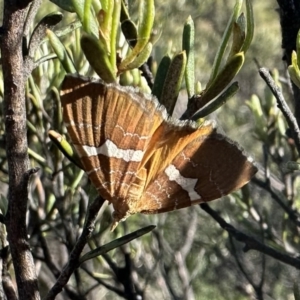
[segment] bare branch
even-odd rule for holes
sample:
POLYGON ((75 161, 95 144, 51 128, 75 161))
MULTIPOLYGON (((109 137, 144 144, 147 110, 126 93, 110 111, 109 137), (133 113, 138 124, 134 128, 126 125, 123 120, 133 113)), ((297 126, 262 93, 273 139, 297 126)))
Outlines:
MULTIPOLYGON (((9 256, 9 247, 7 246, 3 248, 2 248, 0 252, 1 262, 1 282, 3 286, 3 290, 7 299, 13 300, 17 300, 18 298, 9 270, 8 260, 9 256)), ((1 299, 3 299, 2 296, 1 299)))
POLYGON ((4 82, 4 110, 6 134, 6 149, 9 172, 9 181, 8 210, 5 221, 7 228, 9 242, 12 255, 20 299, 40 299, 35 268, 29 244, 26 223, 26 217, 28 197, 28 181, 32 172, 28 171, 29 163, 27 152, 28 148, 26 122, 25 83, 23 75, 24 71, 24 65, 22 48, 23 36, 23 27, 26 17, 28 1, 25 1, 16 3, 12 1, 4 1, 4 15, 3 24, 5 24, 4 33, 2 36, 1 45, 2 66, 4 82))
POLYGON ((26 79, 29 75, 30 75, 32 71, 38 64, 34 62, 34 56, 37 49, 40 44, 40 43, 45 36, 46 35, 46 31, 49 27, 51 29, 56 25, 62 20, 62 14, 60 13, 52 13, 52 14, 45 16, 39 23, 34 30, 31 36, 28 49, 28 54, 25 59, 24 62, 25 67, 24 68, 25 73, 24 75, 26 79))
POLYGON ((280 205, 280 206, 288 215, 290 220, 295 223, 298 227, 300 226, 299 213, 294 209, 293 209, 286 204, 288 202, 283 200, 283 198, 286 198, 281 194, 280 196, 279 192, 275 192, 269 182, 264 182, 261 180, 255 177, 253 179, 252 177, 252 182, 258 186, 266 190, 276 202, 276 203, 280 205))
POLYGON ((247 235, 238 230, 224 220, 217 212, 212 209, 205 203, 201 204, 200 203, 200 207, 217 221, 221 227, 225 230, 234 238, 238 241, 245 243, 244 252, 251 250, 256 250, 267 255, 284 263, 292 266, 297 269, 300 269, 300 259, 291 256, 277 251, 270 247, 265 245, 254 238, 247 235))
POLYGON ((293 136, 298 153, 300 156, 300 130, 296 119, 287 104, 280 89, 275 83, 275 82, 269 72, 266 68, 261 68, 259 71, 260 76, 262 77, 269 87, 271 91, 275 97, 279 108, 282 112, 291 130, 292 130, 293 136))
POLYGON ((61 292, 64 287, 67 283, 70 277, 74 271, 78 266, 79 258, 81 254, 83 249, 91 235, 94 229, 96 218, 99 211, 105 200, 99 197, 98 197, 89 206, 83 231, 72 251, 70 255, 69 262, 64 268, 55 284, 51 289, 45 299, 46 300, 55 299, 56 295, 61 292))
POLYGON ((42 0, 34 0, 30 3, 29 7, 28 12, 26 16, 26 20, 24 26, 24 36, 28 36, 33 22, 37 12, 42 2, 42 0))

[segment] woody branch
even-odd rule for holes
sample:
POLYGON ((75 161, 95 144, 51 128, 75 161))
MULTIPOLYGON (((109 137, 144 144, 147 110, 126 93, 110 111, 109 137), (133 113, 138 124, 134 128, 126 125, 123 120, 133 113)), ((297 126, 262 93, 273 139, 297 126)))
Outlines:
POLYGON ((27 151, 28 147, 27 139, 26 120, 25 92, 24 63, 22 50, 23 34, 23 26, 26 20, 26 14, 28 10, 28 1, 24 3, 13 1, 4 1, 4 13, 1 44, 2 67, 4 82, 4 110, 6 134, 6 149, 9 173, 9 181, 8 210, 5 218, 5 222, 8 234, 8 238, 15 271, 18 288, 18 292, 20 299, 40 299, 39 295, 37 279, 33 260, 28 241, 26 223, 26 217, 28 197, 28 183, 31 174, 37 171, 37 169, 29 170, 29 163, 27 151))
POLYGON ((238 230, 233 226, 225 221, 219 214, 212 209, 205 203, 199 206, 207 213, 225 230, 236 240, 245 244, 244 252, 248 252, 250 250, 256 250, 267 255, 276 259, 284 263, 292 266, 296 268, 296 269, 300 269, 300 259, 291 256, 287 254, 281 253, 266 245, 238 230))

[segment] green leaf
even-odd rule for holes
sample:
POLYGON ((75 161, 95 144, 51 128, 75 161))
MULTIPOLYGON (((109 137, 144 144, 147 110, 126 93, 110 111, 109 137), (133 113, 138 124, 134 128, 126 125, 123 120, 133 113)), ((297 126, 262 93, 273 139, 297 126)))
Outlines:
POLYGON ((204 107, 198 111, 193 115, 191 119, 194 120, 198 120, 196 119, 202 118, 210 114, 215 111, 223 105, 231 98, 236 94, 239 89, 238 82, 233 82, 221 95, 204 107))
POLYGON ((53 130, 48 131, 48 135, 51 140, 66 157, 72 162, 80 168, 83 169, 82 165, 79 158, 75 152, 74 152, 72 147, 71 146, 66 140, 63 136, 53 130))
POLYGON ((137 36, 138 38, 137 32, 137 28, 135 24, 130 20, 126 20, 121 23, 121 28, 124 35, 127 41, 131 47, 134 47, 136 45, 137 41, 137 36))
POLYGON ((199 107, 203 107, 210 101, 221 93, 236 75, 242 66, 244 62, 244 54, 241 52, 232 57, 230 60, 224 67, 220 72, 215 79, 211 84, 208 89, 205 90, 199 101, 199 107))
POLYGON ((260 138, 264 141, 268 138, 266 133, 265 126, 264 116, 260 100, 256 95, 252 95, 251 99, 248 102, 247 100, 247 104, 250 108, 254 117, 255 121, 255 132, 258 136, 260 138))
POLYGON ((79 18, 82 23, 83 23, 84 16, 84 12, 85 0, 72 0, 72 3, 75 11, 79 18))
POLYGON ((291 59, 292 65, 294 69, 298 79, 300 79, 300 72, 298 64, 298 60, 296 51, 293 50, 292 52, 292 56, 291 59))
POLYGON ((107 53, 107 55, 110 55, 111 51, 110 46, 111 48, 111 40, 110 42, 111 37, 112 21, 112 17, 114 6, 114 1, 106 1, 105 5, 103 5, 101 10, 97 13, 97 18, 99 26, 99 42, 103 48, 107 53))
POLYGON ((146 45, 150 37, 152 31, 154 20, 155 13, 155 9, 154 0, 142 0, 140 1, 139 14, 138 37, 139 42, 140 40, 140 46, 143 47, 146 45))
POLYGON ((133 49, 132 50, 121 63, 119 67, 120 70, 126 70, 128 65, 133 62, 133 61, 142 51, 149 41, 151 32, 153 27, 154 17, 155 13, 154 0, 141 0, 140 2, 139 15, 139 22, 138 31, 137 42, 133 49))
POLYGON ((98 23, 94 14, 94 10, 90 9, 92 8, 90 0, 84 1, 86 0, 72 0, 72 3, 75 11, 77 15, 83 26, 87 26, 82 28, 85 30, 89 33, 94 35, 94 36, 98 38, 99 34, 98 23))
MULTIPOLYGON (((144 48, 140 54, 129 64, 127 66, 127 70, 131 70, 135 68, 138 68, 144 64, 148 59, 151 54, 152 50, 152 43, 149 42, 144 48)), ((119 69, 119 73, 121 71, 123 71, 119 69)))
POLYGON ((76 11, 75 10, 72 0, 50 0, 50 1, 58 6, 64 10, 72 13, 76 11))
POLYGON ((238 21, 233 24, 233 39, 231 48, 230 52, 228 56, 228 60, 231 58, 240 51, 244 43, 245 39, 245 29, 243 25, 244 21, 244 14, 241 14, 238 21))
POLYGON ((164 84, 163 90, 161 96, 160 102, 165 106, 169 114, 172 115, 178 96, 185 70, 186 64, 186 55, 185 51, 178 54, 172 59, 164 84))
POLYGON ((94 0, 85 0, 84 5, 84 10, 82 22, 83 28, 86 32, 86 33, 90 34, 92 33, 91 28, 92 25, 91 20, 93 19, 92 10, 92 1, 94 0))
POLYGON ((207 84, 207 88, 210 86, 215 79, 219 71, 219 70, 223 56, 231 34, 233 23, 237 20, 242 4, 243 0, 237 0, 231 16, 228 22, 222 38, 221 43, 219 47, 213 63, 212 72, 209 80, 207 84))
POLYGON ((191 17, 192 16, 189 16, 184 26, 183 35, 182 49, 186 51, 187 61, 185 71, 185 77, 186 87, 188 95, 188 98, 191 98, 195 93, 195 68, 194 47, 194 33, 195 35, 194 23, 191 17))
POLYGON ((291 66, 288 66, 288 72, 290 76, 290 77, 294 84, 298 86, 300 89, 300 75, 299 68, 296 67, 296 70, 293 65, 289 65, 291 66))
POLYGON ((251 43, 253 39, 254 33, 254 18, 252 4, 251 0, 246 0, 246 18, 247 26, 245 42, 241 50, 241 52, 242 50, 245 54, 249 48, 251 43))
POLYGON ((116 81, 116 73, 113 66, 111 64, 110 59, 105 48, 105 46, 101 45, 100 40, 98 40, 92 36, 84 34, 81 39, 81 46, 84 53, 88 61, 95 71, 100 77, 103 80, 107 83, 111 83, 116 81))
POLYGON ((152 90, 152 94, 157 97, 158 100, 160 101, 166 77, 167 77, 168 71, 171 63, 171 59, 168 55, 163 57, 158 67, 157 72, 152 90))
POLYGON ((156 226, 152 225, 151 225, 138 230, 134 232, 117 239, 103 246, 97 248, 87 253, 80 258, 78 267, 84 262, 91 259, 104 254, 129 242, 153 230, 156 226))
POLYGON ((117 65, 117 60, 116 62, 117 56, 117 52, 116 48, 117 44, 117 37, 120 20, 121 6, 121 0, 115 0, 114 3, 115 3, 112 16, 111 28, 110 41, 110 59, 112 67, 117 65))
POLYGON ((67 73, 77 73, 77 71, 72 60, 69 56, 69 55, 64 46, 54 32, 49 29, 47 29, 46 32, 47 36, 49 39, 50 44, 52 47, 63 67, 66 72, 67 73))

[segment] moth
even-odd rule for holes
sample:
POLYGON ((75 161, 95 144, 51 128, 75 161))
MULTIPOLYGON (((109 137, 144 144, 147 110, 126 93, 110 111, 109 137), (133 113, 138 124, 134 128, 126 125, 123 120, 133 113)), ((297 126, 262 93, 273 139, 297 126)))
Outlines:
POLYGON ((191 121, 180 121, 169 116, 166 110, 155 97, 143 93, 137 89, 130 87, 123 87, 116 84, 107 84, 101 81, 72 75, 67 75, 64 80, 61 91, 61 99, 63 111, 63 119, 72 143, 78 154, 85 172, 102 197, 110 202, 113 206, 114 227, 122 220, 135 213, 152 214, 166 212, 217 199, 238 189, 248 183, 257 170, 252 158, 236 143, 217 131, 215 121, 206 121, 201 125, 191 121))

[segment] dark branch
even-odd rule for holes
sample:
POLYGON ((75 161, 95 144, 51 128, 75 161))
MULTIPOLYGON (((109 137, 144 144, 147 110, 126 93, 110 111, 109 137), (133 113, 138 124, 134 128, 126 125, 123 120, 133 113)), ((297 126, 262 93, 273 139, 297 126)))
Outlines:
MULTIPOLYGON (((299 215, 296 211, 287 205, 280 196, 279 193, 275 192, 272 188, 270 184, 268 182, 264 182, 261 180, 255 177, 253 177, 252 180, 253 183, 262 188, 266 190, 276 202, 276 203, 280 205, 280 206, 288 215, 290 220, 296 224, 298 226, 300 226, 299 215)), ((282 197, 284 196, 282 195, 281 195, 282 197)))
POLYGON ((4 1, 3 23, 5 27, 5 31, 1 37, 1 56, 4 84, 3 113, 5 123, 6 151, 9 174, 8 210, 5 219, 8 235, 8 239, 15 271, 19 297, 22 299, 40 299, 37 278, 35 267, 28 241, 28 235, 26 223, 26 218, 28 198, 28 182, 32 172, 29 168, 26 114, 24 68, 24 64, 22 48, 23 44, 23 28, 26 18, 30 1, 4 1))
POLYGON ((67 283, 70 277, 75 270, 78 266, 80 256, 84 247, 91 236, 94 229, 96 218, 99 211, 105 200, 99 197, 94 200, 89 206, 87 214, 86 219, 82 233, 72 251, 70 254, 69 262, 64 268, 55 284, 51 289, 45 299, 46 300, 51 300, 55 299, 56 295, 61 292, 64 287, 67 283))
POLYGON ((205 203, 201 204, 200 203, 200 207, 217 221, 220 226, 225 230, 234 238, 238 241, 245 243, 244 252, 251 250, 256 250, 284 263, 292 266, 296 268, 296 269, 300 269, 300 259, 291 256, 277 251, 270 247, 265 245, 254 238, 247 235, 238 230, 224 220, 217 212, 212 209, 205 203))
POLYGON ((62 14, 60 13, 53 13, 49 15, 48 15, 41 20, 34 30, 31 36, 28 49, 28 56, 27 54, 24 61, 24 65, 25 73, 24 75, 26 79, 29 75, 30 75, 32 71, 37 65, 34 61, 35 53, 43 38, 45 37, 47 29, 51 29, 58 23, 62 20, 62 14))
MULTIPOLYGON (((1 263, 2 267, 1 273, 2 277, 1 280, 5 294, 7 299, 13 300, 17 300, 18 298, 9 270, 9 254, 10 254, 8 245, 7 247, 2 248, 0 252, 1 263)), ((2 236, 1 239, 2 241, 2 236)))
POLYGON ((279 108, 282 112, 291 130, 292 130, 293 136, 298 153, 300 156, 300 132, 298 124, 296 119, 287 104, 284 98, 280 89, 275 83, 275 82, 270 74, 269 70, 265 68, 261 68, 259 71, 260 76, 262 77, 269 87, 271 91, 275 97, 279 108))

